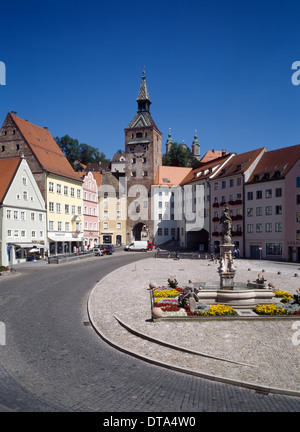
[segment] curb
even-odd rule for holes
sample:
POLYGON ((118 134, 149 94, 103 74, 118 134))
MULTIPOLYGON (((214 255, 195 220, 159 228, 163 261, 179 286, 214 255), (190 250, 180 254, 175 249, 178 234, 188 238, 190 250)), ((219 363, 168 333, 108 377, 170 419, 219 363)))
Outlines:
MULTIPOLYGON (((297 391, 279 388, 264 386, 253 383, 245 382, 210 374, 186 368, 182 368, 168 363, 165 363, 143 355, 135 351, 130 350, 116 343, 109 338, 94 324, 90 311, 91 298, 96 287, 101 281, 96 284, 96 285, 91 292, 87 304, 87 313, 90 321, 93 328, 100 337, 111 346, 119 350, 120 351, 147 362, 151 364, 182 373, 214 381, 245 388, 266 394, 270 393, 275 394, 279 394, 289 396, 300 397, 300 391, 297 391)), ((119 320, 115 317, 118 321, 121 324, 119 320)))

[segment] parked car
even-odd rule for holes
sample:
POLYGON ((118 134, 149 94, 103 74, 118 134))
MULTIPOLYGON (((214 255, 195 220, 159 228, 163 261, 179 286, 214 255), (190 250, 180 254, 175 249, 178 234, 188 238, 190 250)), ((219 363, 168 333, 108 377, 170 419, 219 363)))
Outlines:
POLYGON ((101 256, 103 255, 103 251, 101 250, 100 246, 97 246, 93 248, 93 252, 95 256, 101 256))
POLYGON ((114 251, 114 249, 112 245, 110 244, 102 244, 104 245, 100 245, 100 249, 102 250, 103 254, 110 255, 112 255, 114 251))
POLYGON ((145 251, 152 250, 153 248, 153 244, 146 241, 134 241, 128 245, 125 246, 124 250, 127 251, 145 251))

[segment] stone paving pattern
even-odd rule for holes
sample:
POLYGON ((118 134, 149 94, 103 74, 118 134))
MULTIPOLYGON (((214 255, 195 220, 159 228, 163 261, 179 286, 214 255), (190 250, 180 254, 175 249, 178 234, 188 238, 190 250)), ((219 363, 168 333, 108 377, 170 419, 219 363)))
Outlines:
MULTIPOLYGON (((105 277, 95 287, 89 299, 89 314, 93 325, 102 336, 117 346, 143 357, 175 367, 183 368, 195 373, 232 380, 285 391, 300 392, 300 345, 292 344, 292 336, 295 331, 292 326, 296 319, 251 320, 243 319, 236 320, 174 321, 152 321, 149 283, 154 282, 159 286, 167 285, 169 275, 176 276, 180 286, 188 284, 188 280, 214 282, 218 281, 217 268, 219 264, 209 260, 167 259, 148 258, 139 262, 124 266, 105 277), (188 353, 162 346, 131 333, 120 324, 116 317, 135 331, 180 347, 188 348, 199 353, 211 355, 213 358, 188 353)), ((300 286, 300 277, 295 277, 295 273, 300 276, 299 264, 275 263, 268 261, 254 261, 241 259, 234 262, 237 268, 235 282, 246 282, 256 280, 258 273, 263 274, 268 283, 273 281, 276 290, 282 290, 294 293, 300 286)))

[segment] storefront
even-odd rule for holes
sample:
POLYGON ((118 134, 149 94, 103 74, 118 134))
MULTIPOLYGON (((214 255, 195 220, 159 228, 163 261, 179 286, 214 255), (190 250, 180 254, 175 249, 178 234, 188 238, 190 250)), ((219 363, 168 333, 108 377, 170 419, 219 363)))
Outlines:
POLYGON ((48 236, 49 244, 49 255, 53 255, 73 253, 80 252, 84 249, 84 239, 78 232, 72 236, 66 234, 68 233, 54 233, 50 236, 48 236))

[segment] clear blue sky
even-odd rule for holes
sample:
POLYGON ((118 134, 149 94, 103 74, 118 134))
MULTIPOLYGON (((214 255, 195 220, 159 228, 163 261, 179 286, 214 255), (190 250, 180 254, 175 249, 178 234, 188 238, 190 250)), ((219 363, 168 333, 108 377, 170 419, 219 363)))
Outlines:
POLYGON ((283 0, 153 0, 146 1, 126 0, 107 1, 75 0, 45 1, 35 0, 15 1, 1 4, 0 45, 0 60, 6 64, 6 86, 0 86, 0 123, 3 123, 8 110, 17 111, 17 115, 41 126, 47 126, 54 137, 67 134, 102 151, 110 158, 120 148, 124 149, 124 129, 135 115, 137 108, 136 98, 140 87, 143 65, 146 64, 146 78, 152 104, 151 113, 163 136, 163 153, 169 129, 174 140, 191 145, 196 128, 202 155, 209 149, 224 149, 238 153, 265 146, 270 150, 300 143, 300 86, 291 85, 292 63, 300 60, 299 1, 283 0))

